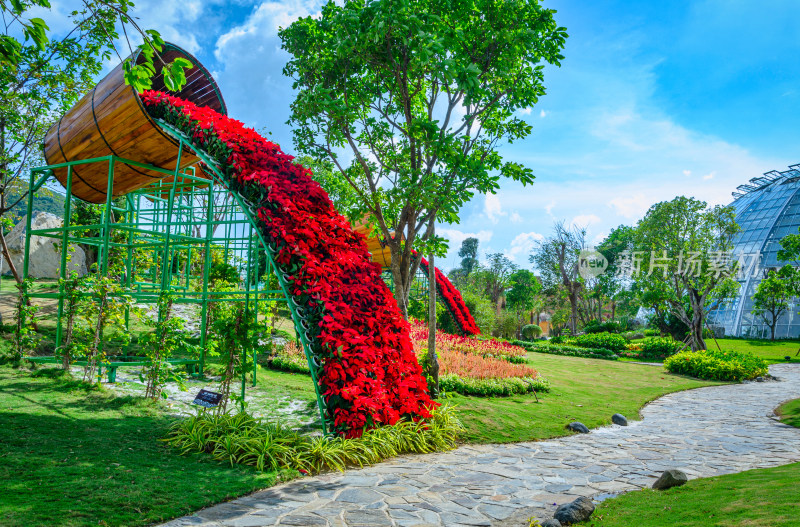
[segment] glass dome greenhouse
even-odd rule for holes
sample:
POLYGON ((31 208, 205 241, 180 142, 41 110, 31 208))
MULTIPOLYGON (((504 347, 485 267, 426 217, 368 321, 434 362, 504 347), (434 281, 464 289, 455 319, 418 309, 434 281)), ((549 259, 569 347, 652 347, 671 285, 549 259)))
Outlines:
MULTIPOLYGON (((777 261, 777 253, 780 248, 780 240, 788 234, 797 233, 800 226, 800 164, 791 166, 785 171, 772 171, 752 179, 746 184, 739 186, 733 194, 736 219, 741 228, 734 242, 733 258, 740 263, 740 271, 737 277, 740 287, 738 296, 712 310, 709 317, 709 325, 719 335, 770 338, 770 329, 758 315, 752 313, 753 305, 752 296, 761 280, 769 270, 781 267, 784 263, 777 261)), ((775 338, 800 337, 800 299, 793 298, 788 309, 779 319, 775 333, 775 338)))

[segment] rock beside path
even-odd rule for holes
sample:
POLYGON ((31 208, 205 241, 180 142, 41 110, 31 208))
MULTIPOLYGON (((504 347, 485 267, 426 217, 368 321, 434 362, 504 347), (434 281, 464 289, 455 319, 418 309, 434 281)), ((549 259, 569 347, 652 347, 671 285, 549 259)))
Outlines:
POLYGON ((595 506, 591 499, 582 496, 571 502, 563 505, 557 508, 553 518, 557 520, 563 525, 569 525, 582 522, 588 519, 595 510, 595 506))
POLYGON ((540 524, 540 527, 562 527, 562 525, 557 519, 553 518, 551 519, 545 520, 544 522, 540 524))
POLYGON ((615 424, 622 426, 628 426, 628 422, 626 417, 621 414, 617 413, 616 413, 612 415, 612 422, 615 424))
POLYGON ((653 483, 652 488, 658 490, 664 490, 685 484, 688 480, 687 475, 682 471, 675 469, 671 469, 663 472, 659 478, 653 483))
POLYGON ((579 433, 587 434, 590 432, 588 428, 583 424, 579 422, 576 421, 569 424, 567 426, 568 429, 579 433))

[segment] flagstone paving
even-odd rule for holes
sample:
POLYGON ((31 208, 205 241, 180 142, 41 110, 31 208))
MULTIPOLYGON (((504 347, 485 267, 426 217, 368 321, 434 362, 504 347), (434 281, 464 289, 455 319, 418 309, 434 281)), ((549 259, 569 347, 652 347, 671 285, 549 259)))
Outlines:
POLYGON ((679 468, 692 479, 800 461, 800 431, 770 418, 773 409, 786 400, 800 397, 800 366, 780 363, 769 369, 780 380, 704 388, 667 395, 642 409, 643 420, 632 422, 628 427, 609 426, 585 434, 544 441, 501 445, 464 446, 452 452, 399 457, 368 468, 301 479, 206 509, 165 524, 170 527, 193 525, 206 527, 305 526, 375 527, 380 526, 475 526, 524 525, 524 517, 550 518, 558 504, 583 496, 596 497, 650 486, 664 469, 679 468))

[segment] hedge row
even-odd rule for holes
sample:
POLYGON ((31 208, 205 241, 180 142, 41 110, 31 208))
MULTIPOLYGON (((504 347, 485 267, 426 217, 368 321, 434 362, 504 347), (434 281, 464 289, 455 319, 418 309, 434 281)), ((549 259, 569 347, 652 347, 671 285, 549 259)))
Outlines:
POLYGON ((547 392, 551 389, 547 380, 540 377, 532 378, 522 378, 518 377, 482 379, 461 377, 452 374, 442 376, 439 380, 441 392, 452 392, 472 396, 507 396, 537 392, 547 392))
POLYGON ((620 357, 613 351, 602 348, 589 348, 558 344, 548 344, 536 342, 514 340, 510 343, 524 347, 527 351, 566 356, 573 356, 599 359, 610 360, 616 360, 620 357))

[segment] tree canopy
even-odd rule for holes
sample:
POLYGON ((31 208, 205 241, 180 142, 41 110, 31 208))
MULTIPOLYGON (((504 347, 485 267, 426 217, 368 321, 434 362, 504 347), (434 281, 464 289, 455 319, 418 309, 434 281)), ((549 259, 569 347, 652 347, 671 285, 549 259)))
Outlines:
POLYGON ((530 169, 501 157, 497 145, 522 139, 531 133, 531 126, 519 117, 518 111, 533 106, 544 93, 543 72, 545 64, 560 65, 567 31, 556 24, 553 10, 543 8, 537 0, 507 1, 493 0, 362 0, 338 5, 331 1, 323 7, 321 16, 302 18, 280 31, 283 47, 292 55, 285 69, 297 92, 290 120, 298 150, 317 159, 327 159, 355 197, 351 205, 359 216, 368 216, 391 250, 396 297, 404 314, 407 310, 408 292, 420 262, 413 249, 428 253, 432 248, 442 254, 442 243, 434 236, 434 222, 457 222, 460 209, 476 193, 495 193, 502 177, 528 184, 535 179, 530 169))

